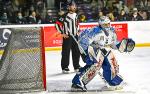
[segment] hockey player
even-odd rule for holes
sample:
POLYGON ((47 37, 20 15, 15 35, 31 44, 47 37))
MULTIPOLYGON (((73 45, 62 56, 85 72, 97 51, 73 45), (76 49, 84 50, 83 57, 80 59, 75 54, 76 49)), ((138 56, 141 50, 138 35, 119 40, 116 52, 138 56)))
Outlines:
MULTIPOLYGON (((82 56, 83 60, 86 64, 85 66, 79 69, 79 71, 74 77, 72 81, 72 88, 73 92, 75 90, 87 91, 86 85, 98 74, 100 74, 100 70, 102 67, 103 71, 103 76, 104 80, 110 88, 111 87, 115 87, 114 90, 118 86, 123 82, 123 78, 118 74, 119 70, 119 66, 112 51, 112 49, 115 49, 120 51, 121 52, 130 52, 134 49, 135 43, 132 39, 124 39, 120 42, 117 41, 117 37, 113 27, 110 26, 110 20, 108 17, 104 16, 102 16, 99 20, 99 26, 97 26, 89 30, 87 29, 82 32, 81 33, 79 36, 78 46, 79 46, 82 56)), ((101 75, 100 77, 102 77, 101 75)))

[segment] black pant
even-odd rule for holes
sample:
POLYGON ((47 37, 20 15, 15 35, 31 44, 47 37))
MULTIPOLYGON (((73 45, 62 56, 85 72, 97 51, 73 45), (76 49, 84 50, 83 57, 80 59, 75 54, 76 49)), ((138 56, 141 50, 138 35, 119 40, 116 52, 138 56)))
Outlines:
MULTIPOLYGON (((80 67, 79 63, 80 53, 78 46, 78 45, 74 39, 73 40, 72 36, 68 36, 70 37, 65 39, 63 38, 62 50, 62 54, 61 65, 62 71, 64 68, 68 68, 69 64, 70 52, 70 50, 72 50, 72 54, 73 64, 74 69, 78 69, 80 67)), ((77 40, 77 35, 76 38, 77 40)))

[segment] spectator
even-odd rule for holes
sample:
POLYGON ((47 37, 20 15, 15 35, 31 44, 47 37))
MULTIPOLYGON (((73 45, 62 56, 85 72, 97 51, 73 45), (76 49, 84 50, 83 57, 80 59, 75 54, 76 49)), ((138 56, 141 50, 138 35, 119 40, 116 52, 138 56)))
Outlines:
POLYGON ((32 11, 28 19, 28 23, 31 24, 37 24, 36 12, 34 11, 32 11))
POLYGON ((87 19, 87 22, 95 22, 95 19, 93 13, 91 13, 93 12, 89 13, 86 15, 87 19))
POLYGON ((96 0, 92 0, 91 4, 92 10, 97 10, 98 8, 98 1, 96 0))
POLYGON ((98 9, 102 9, 104 6, 104 0, 98 0, 98 9))
POLYGON ((114 11, 112 11, 115 18, 118 17, 119 13, 118 11, 119 11, 118 7, 117 6, 117 2, 113 2, 115 3, 112 3, 112 10, 114 11))
POLYGON ((118 1, 116 7, 117 5, 118 11, 119 14, 123 8, 123 1, 119 0, 121 1, 118 1))
POLYGON ((58 17, 63 17, 65 13, 65 12, 61 10, 61 11, 58 12, 58 17))
POLYGON ((143 20, 141 16, 139 14, 137 8, 133 8, 133 12, 130 18, 130 21, 138 21, 143 20))
POLYGON ((16 21, 15 19, 16 24, 26 24, 27 23, 25 18, 23 17, 21 12, 18 12, 17 14, 16 21))
POLYGON ((79 22, 88 22, 86 20, 86 16, 83 14, 82 13, 79 17, 79 22))
POLYGON ((1 18, 1 24, 3 25, 7 25, 9 23, 9 19, 7 14, 8 13, 4 12, 1 18))
POLYGON ((144 20, 148 20, 149 19, 148 16, 148 11, 142 8, 139 12, 139 14, 142 18, 144 20))
POLYGON ((43 20, 40 14, 38 13, 36 14, 37 24, 42 24, 43 22, 43 20))
POLYGON ((42 22, 41 16, 39 15, 34 11, 32 11, 30 16, 28 18, 28 23, 31 24, 41 24, 42 22))
POLYGON ((42 15, 44 7, 44 3, 43 0, 36 0, 37 4, 36 2, 36 9, 38 14, 42 15))
POLYGON ((122 9, 118 17, 117 18, 118 21, 127 21, 128 20, 128 16, 125 11, 126 10, 122 9))
POLYGON ((107 18, 108 16, 111 21, 115 21, 115 16, 114 18, 113 12, 109 12, 107 15, 107 18))
POLYGON ((100 17, 104 16, 103 12, 101 11, 99 11, 98 15, 96 20, 98 21, 100 17))
POLYGON ((109 9, 107 7, 103 7, 102 10, 104 16, 105 16, 109 13, 109 9))
POLYGON ((129 13, 129 9, 125 4, 124 2, 122 5, 122 9, 120 10, 124 9, 125 13, 128 14, 129 13))
POLYGON ((99 16, 98 19, 103 16, 104 16, 103 12, 101 11, 99 11, 98 16, 99 16))
POLYGON ((55 22, 54 18, 52 18, 52 15, 51 10, 48 10, 45 18, 45 22, 46 24, 50 24, 55 22))

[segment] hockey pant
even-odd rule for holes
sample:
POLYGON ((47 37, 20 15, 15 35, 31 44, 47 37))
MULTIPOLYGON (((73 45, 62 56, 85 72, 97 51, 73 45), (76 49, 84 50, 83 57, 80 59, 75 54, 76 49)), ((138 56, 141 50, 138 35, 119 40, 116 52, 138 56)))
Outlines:
MULTIPOLYGON (((96 64, 93 59, 93 62, 92 59, 90 64, 92 65, 89 65, 89 63, 87 64, 83 67, 79 69, 79 71, 74 77, 72 81, 73 84, 77 84, 83 86, 84 86, 90 82, 98 73, 98 71, 99 73, 102 66, 103 72, 103 76, 106 82, 111 86, 115 86, 120 84, 123 80, 118 73, 119 71, 119 65, 118 65, 113 53, 111 52, 113 51, 109 51, 109 52, 104 54, 102 50, 99 50, 99 53, 93 58, 96 58, 97 62, 96 64)), ((94 50, 92 53, 93 55, 94 50)), ((87 57, 90 58, 90 57, 91 56, 87 57)), ((84 61, 86 61, 85 59, 84 61)))

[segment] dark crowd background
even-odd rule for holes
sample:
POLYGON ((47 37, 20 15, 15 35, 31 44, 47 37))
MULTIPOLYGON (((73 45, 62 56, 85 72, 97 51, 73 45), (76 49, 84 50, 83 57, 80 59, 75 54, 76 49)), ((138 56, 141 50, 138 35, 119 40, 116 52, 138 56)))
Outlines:
MULTIPOLYGON (((71 1, 72 0, 0 0, 0 23, 1 25, 14 24, 48 24, 55 23, 55 22, 59 16, 61 16, 66 12, 67 8, 67 3, 71 1), (49 4, 52 3, 52 5, 49 4)), ((99 17, 104 16, 102 15, 108 16, 111 20, 112 21, 133 21, 150 20, 150 0, 73 0, 76 2, 77 6, 77 12, 79 16, 79 21, 82 22, 86 23, 87 22, 94 22, 98 21, 99 17)))

